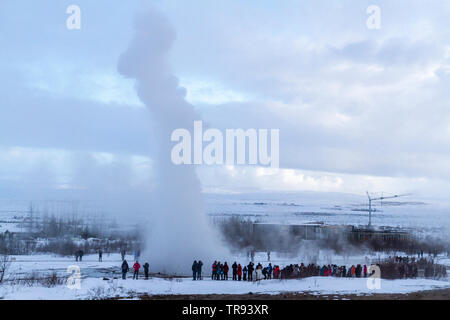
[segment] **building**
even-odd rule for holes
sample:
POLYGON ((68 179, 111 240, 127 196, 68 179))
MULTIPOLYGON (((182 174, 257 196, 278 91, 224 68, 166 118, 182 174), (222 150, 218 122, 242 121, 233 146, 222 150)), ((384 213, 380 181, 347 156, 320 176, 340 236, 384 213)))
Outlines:
POLYGON ((367 241, 379 240, 385 243, 389 242, 393 244, 410 240, 413 236, 408 231, 403 229, 390 227, 371 228, 348 225, 328 225, 322 222, 310 222, 312 223, 294 224, 268 223, 254 223, 252 227, 252 232, 256 251, 287 251, 301 241, 308 240, 308 241, 327 240, 333 241, 338 239, 347 240, 354 243, 361 243, 367 241))

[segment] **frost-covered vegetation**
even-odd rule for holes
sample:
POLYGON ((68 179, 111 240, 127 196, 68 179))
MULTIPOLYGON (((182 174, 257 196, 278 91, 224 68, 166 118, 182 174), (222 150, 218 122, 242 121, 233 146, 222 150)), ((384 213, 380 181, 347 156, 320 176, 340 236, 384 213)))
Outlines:
POLYGON ((129 250, 141 246, 141 232, 139 228, 128 230, 121 229, 117 222, 112 219, 107 219, 101 215, 97 215, 81 216, 74 213, 70 214, 66 213, 53 213, 51 214, 43 213, 34 209, 31 205, 29 210, 24 216, 14 216, 15 225, 9 224, 13 227, 14 233, 7 228, 2 232, 0 232, 0 254, 19 255, 23 255, 39 253, 53 253, 66 256, 74 255, 77 250, 83 250, 84 254, 95 253, 100 249, 106 253, 115 252, 122 250, 129 250))

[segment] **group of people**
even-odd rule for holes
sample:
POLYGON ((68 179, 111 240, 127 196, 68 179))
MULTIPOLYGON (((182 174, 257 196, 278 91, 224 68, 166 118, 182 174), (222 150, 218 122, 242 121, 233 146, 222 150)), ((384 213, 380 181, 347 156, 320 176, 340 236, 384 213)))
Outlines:
MULTIPOLYGON (((350 267, 343 265, 330 264, 321 266, 313 263, 306 265, 304 263, 288 265, 281 269, 280 266, 269 263, 266 267, 259 263, 256 266, 252 261, 246 265, 242 265, 234 261, 230 268, 227 262, 214 261, 211 267, 212 271, 211 276, 211 280, 229 280, 229 272, 231 271, 233 281, 257 281, 265 279, 290 279, 311 277, 318 276, 326 276, 356 278, 369 277, 371 270, 365 265, 358 264, 350 267)), ((415 278, 419 276, 419 269, 423 271, 423 276, 427 278, 441 278, 447 276, 446 266, 435 264, 433 258, 423 258, 423 250, 417 254, 418 258, 406 256, 394 256, 378 262, 377 265, 380 269, 382 277, 392 279, 415 278)), ((125 257, 126 253, 125 250, 121 250, 122 262, 121 268, 122 274, 122 279, 126 279, 128 272, 133 271, 133 279, 138 279, 141 266, 138 260, 141 251, 137 249, 134 253, 135 262, 131 269, 125 257)), ((192 270, 193 280, 202 280, 202 270, 203 262, 200 260, 195 260, 192 265, 192 270)), ((83 250, 76 250, 75 255, 76 261, 82 261, 84 253, 83 250)), ((143 266, 145 279, 149 279, 149 265, 147 261, 143 266)), ((98 261, 102 261, 103 250, 98 249, 98 261)))
MULTIPOLYGON (((122 279, 126 280, 127 274, 130 270, 129 266, 126 260, 123 260, 121 268, 122 272, 122 279)), ((133 279, 135 279, 137 280, 139 276, 139 271, 141 267, 141 266, 137 260, 136 260, 133 266, 133 271, 134 269, 133 275, 133 279)), ((148 280, 149 276, 149 265, 147 261, 143 266, 145 279, 148 280)))
POLYGON ((418 277, 419 273, 419 269, 423 269, 423 276, 426 278, 445 278, 447 275, 446 265, 440 265, 435 263, 431 255, 427 258, 422 258, 422 254, 420 257, 417 261, 415 257, 407 257, 395 256, 392 260, 392 258, 387 260, 387 263, 391 262, 395 263, 397 271, 398 277, 403 278, 413 278, 418 277))
MULTIPOLYGON (((280 271, 279 266, 273 266, 270 262, 268 266, 264 267, 259 263, 255 266, 253 262, 251 262, 243 267, 235 261, 231 266, 232 274, 232 281, 249 281, 267 279, 272 279, 272 276, 276 278, 280 271)), ((212 268, 211 279, 214 280, 229 280, 228 275, 230 268, 226 261, 223 264, 219 261, 214 261, 211 268, 212 268)))
POLYGON ((426 265, 424 269, 424 277, 427 278, 431 278, 435 279, 446 278, 447 276, 447 270, 446 266, 442 265, 434 265, 431 263, 430 263, 426 265))
MULTIPOLYGON (((75 257, 76 261, 82 261, 82 258, 84 254, 84 251, 82 250, 77 250, 75 253, 75 257)), ((99 249, 98 252, 98 261, 101 262, 102 262, 102 259, 103 253, 102 249, 99 249)))
MULTIPOLYGON (((397 262, 401 263, 405 262, 406 263, 412 262, 413 263, 416 261, 415 257, 403 256, 396 256, 395 255, 394 260, 397 264, 397 262)), ((423 258, 423 254, 422 252, 422 256, 423 258)), ((420 258, 420 255, 419 256, 420 258)))
POLYGON ((84 251, 82 250, 77 250, 75 253, 76 262, 77 261, 82 261, 82 258, 84 254, 84 251))
MULTIPOLYGON (((290 264, 282 269, 277 265, 272 265, 270 262, 267 266, 263 266, 260 262, 256 265, 252 262, 242 267, 242 265, 235 262, 231 266, 233 281, 255 281, 270 279, 302 278, 316 276, 352 277, 359 278, 369 276, 367 266, 358 264, 350 267, 333 265, 325 265, 321 266, 313 264, 306 265, 302 263, 300 264, 290 264)), ((211 280, 228 280, 229 267, 227 262, 214 261, 212 267, 211 280)), ((194 262, 193 269, 194 270, 196 262, 194 262)), ((194 280, 196 279, 194 271, 194 280)))
POLYGON ((296 278, 303 278, 317 276, 349 277, 357 278, 366 277, 369 275, 367 266, 358 264, 356 266, 354 265, 348 268, 345 266, 339 266, 335 264, 322 266, 314 264, 314 263, 306 265, 303 263, 299 264, 292 264, 287 266, 282 269, 279 278, 283 279, 296 278))
MULTIPOLYGON (((134 251, 134 259, 135 261, 139 259, 140 257, 140 249, 138 249, 134 251)), ((126 256, 126 250, 122 248, 120 250, 122 261, 124 261, 126 256)))
MULTIPOLYGON (((138 261, 138 259, 140 256, 140 251, 138 248, 134 253, 135 262, 132 267, 133 271, 133 279, 138 279, 141 266, 138 261)), ((120 252, 123 261, 121 267, 122 275, 122 279, 126 279, 127 273, 131 270, 126 259, 125 260, 126 252, 123 248, 120 252)), ((84 254, 83 250, 76 250, 75 255, 76 261, 81 261, 84 254)), ((147 261, 143 266, 145 279, 149 279, 149 265, 147 261)), ((102 249, 98 249, 98 262, 102 262, 103 253, 102 249)))
POLYGON ((192 266, 193 276, 193 280, 202 280, 202 269, 203 263, 200 259, 197 263, 197 260, 195 260, 192 266))
POLYGON ((223 265, 220 261, 214 261, 213 265, 212 266, 212 272, 211 279, 214 280, 228 280, 228 277, 229 267, 226 261, 223 265))

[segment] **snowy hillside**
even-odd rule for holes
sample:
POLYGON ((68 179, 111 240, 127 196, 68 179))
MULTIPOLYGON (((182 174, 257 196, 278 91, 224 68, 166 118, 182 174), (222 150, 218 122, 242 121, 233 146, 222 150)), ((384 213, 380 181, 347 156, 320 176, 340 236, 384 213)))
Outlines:
MULTIPOLYGON (((231 194, 205 194, 208 211, 211 216, 225 216, 240 215, 256 220, 266 222, 299 223, 320 221, 331 224, 367 225, 368 221, 368 201, 366 196, 340 193, 303 192, 299 193, 267 193, 231 194)), ((450 230, 450 202, 440 199, 422 198, 410 196, 398 198, 394 201, 374 202, 374 211, 372 217, 372 223, 376 226, 386 226, 425 229, 429 232, 445 232, 442 230, 450 230)))

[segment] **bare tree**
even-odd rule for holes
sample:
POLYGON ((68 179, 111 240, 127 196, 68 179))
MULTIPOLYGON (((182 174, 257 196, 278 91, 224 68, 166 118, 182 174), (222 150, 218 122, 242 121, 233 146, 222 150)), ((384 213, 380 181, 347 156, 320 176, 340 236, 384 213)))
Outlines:
POLYGON ((6 254, 1 255, 0 258, 0 283, 2 283, 4 279, 6 273, 11 263, 11 260, 9 255, 5 253, 6 254))

